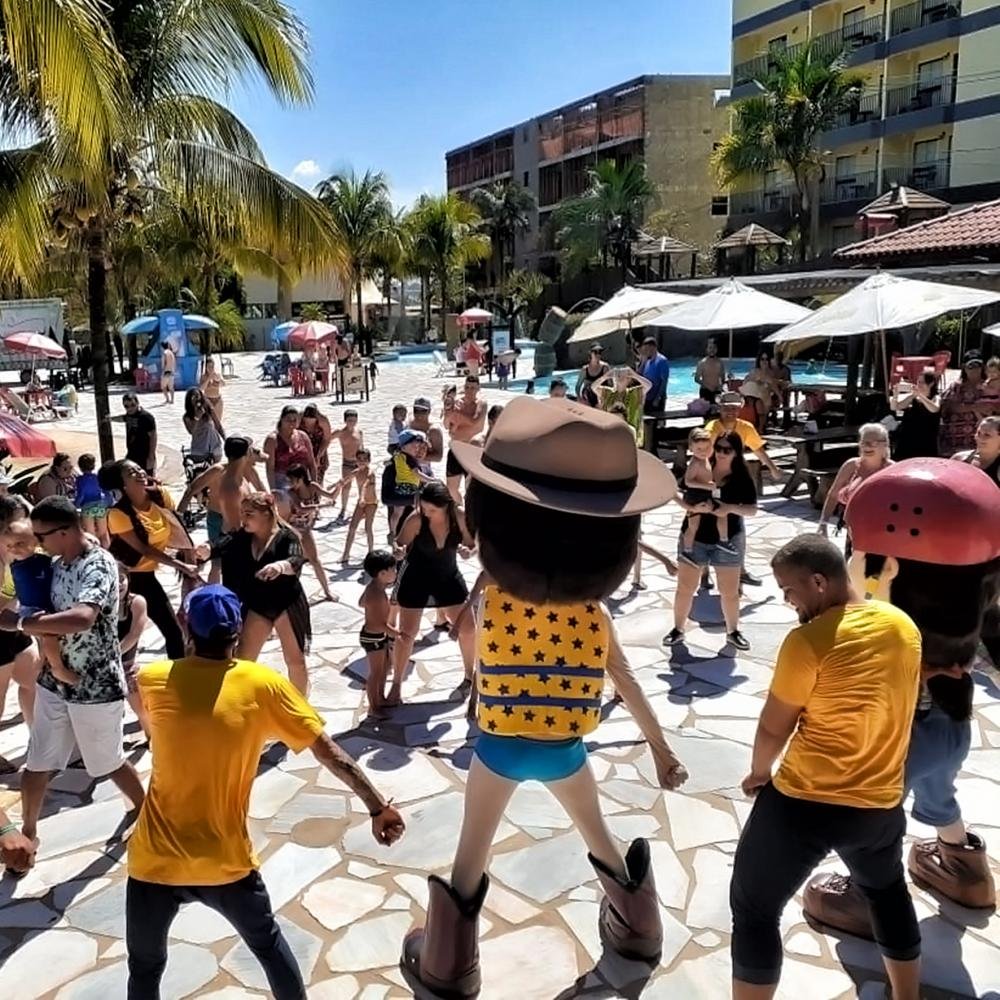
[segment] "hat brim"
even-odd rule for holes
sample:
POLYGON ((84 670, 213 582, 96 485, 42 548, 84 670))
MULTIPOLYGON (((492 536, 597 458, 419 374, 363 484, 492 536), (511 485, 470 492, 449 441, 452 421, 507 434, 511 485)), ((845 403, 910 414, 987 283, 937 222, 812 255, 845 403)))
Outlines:
POLYGON ((474 444, 454 441, 451 445, 453 455, 471 477, 505 494, 533 505, 564 512, 603 517, 620 517, 637 515, 664 505, 676 495, 677 488, 675 476, 655 455, 640 449, 637 453, 638 464, 636 485, 627 490, 606 493, 584 490, 562 489, 553 486, 525 483, 488 467, 484 462, 484 449, 474 444))

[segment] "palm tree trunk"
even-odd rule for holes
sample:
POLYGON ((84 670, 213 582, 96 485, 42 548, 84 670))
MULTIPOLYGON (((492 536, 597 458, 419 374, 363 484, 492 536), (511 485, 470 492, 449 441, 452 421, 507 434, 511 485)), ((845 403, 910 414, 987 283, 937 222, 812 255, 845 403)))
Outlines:
POLYGON ((88 304, 91 339, 95 402, 100 456, 102 463, 115 459, 108 391, 108 355, 106 330, 107 322, 107 257, 103 222, 98 219, 93 221, 87 236, 88 264, 88 304))
POLYGON ((447 293, 447 280, 448 276, 447 265, 439 271, 440 295, 441 337, 441 342, 446 342, 447 293))
POLYGON ((357 310, 357 331, 355 341, 360 347, 360 342, 362 338, 363 320, 362 289, 362 281, 360 271, 356 277, 355 287, 357 310))
POLYGON ((820 255, 820 178, 816 176, 810 176, 807 181, 808 201, 809 247, 810 257, 816 257, 820 255))
POLYGON ((277 302, 278 320, 282 322, 292 319, 292 295, 293 291, 291 281, 283 274, 279 277, 277 294, 278 298, 277 302))

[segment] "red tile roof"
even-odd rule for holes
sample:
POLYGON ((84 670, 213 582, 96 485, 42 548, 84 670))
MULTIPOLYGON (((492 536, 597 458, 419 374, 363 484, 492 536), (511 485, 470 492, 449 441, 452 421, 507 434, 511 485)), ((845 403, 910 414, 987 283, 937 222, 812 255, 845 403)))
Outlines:
POLYGON ((834 255, 839 258, 860 259, 935 252, 964 251, 985 247, 1000 247, 1000 199, 959 210, 838 249, 834 255))

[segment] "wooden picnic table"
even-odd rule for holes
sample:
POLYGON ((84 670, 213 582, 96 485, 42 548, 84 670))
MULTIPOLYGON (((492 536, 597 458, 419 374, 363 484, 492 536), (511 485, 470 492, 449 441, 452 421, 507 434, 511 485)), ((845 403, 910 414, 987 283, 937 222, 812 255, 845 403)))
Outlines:
POLYGON ((648 450, 656 454, 656 433, 659 428, 668 426, 685 427, 693 427, 703 424, 706 419, 705 415, 691 414, 686 407, 682 407, 653 414, 647 414, 643 415, 644 431, 644 446, 648 450))
POLYGON ((821 451, 824 444, 833 444, 857 441, 858 428, 845 426, 818 430, 812 434, 794 430, 784 433, 765 435, 765 442, 796 448, 795 464, 790 477, 782 491, 782 497, 792 497, 799 485, 805 477, 810 466, 810 452, 821 451))

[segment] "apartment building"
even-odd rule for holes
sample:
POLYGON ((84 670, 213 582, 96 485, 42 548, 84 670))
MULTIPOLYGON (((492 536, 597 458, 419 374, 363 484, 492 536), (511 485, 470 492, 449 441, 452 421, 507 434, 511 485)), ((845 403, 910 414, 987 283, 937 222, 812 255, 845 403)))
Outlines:
POLYGON ((682 238, 698 246, 709 246, 726 222, 726 196, 721 197, 708 163, 714 145, 728 128, 728 114, 717 99, 730 88, 728 75, 669 76, 649 74, 599 92, 446 153, 447 189, 463 195, 498 180, 514 180, 532 190, 539 208, 529 231, 517 239, 514 251, 515 265, 558 276, 558 254, 550 221, 554 209, 564 200, 583 193, 587 186, 587 169, 600 160, 611 159, 621 165, 634 160, 645 161, 648 175, 658 189, 658 200, 650 210, 667 209, 685 222, 682 238))
MULTIPOLYGON (((855 212, 895 182, 926 191, 957 206, 999 197, 1000 185, 1000 0, 733 0, 733 98, 752 95, 772 64, 775 52, 793 50, 811 38, 820 47, 845 52, 850 69, 866 76, 866 87, 858 110, 843 117, 822 144, 826 170, 821 197, 823 250, 829 251, 856 240, 855 212)), ((790 186, 778 170, 730 194, 730 226, 734 228, 755 220, 779 229, 788 218, 790 186)))

